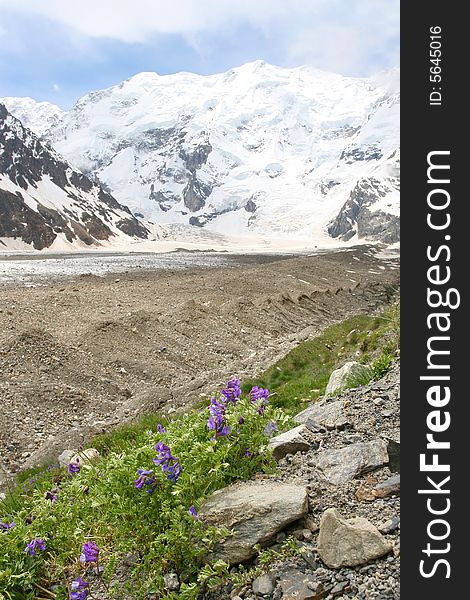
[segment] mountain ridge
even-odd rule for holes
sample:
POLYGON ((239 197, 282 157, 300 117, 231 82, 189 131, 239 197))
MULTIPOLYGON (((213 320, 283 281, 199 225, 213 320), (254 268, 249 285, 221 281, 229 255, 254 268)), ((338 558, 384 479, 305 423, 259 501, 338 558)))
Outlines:
POLYGON ((60 248, 79 248, 102 245, 122 237, 146 239, 150 233, 146 227, 135 218, 127 207, 123 206, 98 184, 70 166, 50 147, 29 130, 0 103, 0 247, 5 249, 22 247, 40 250, 54 246, 60 248))
MULTIPOLYGON (((114 86, 87 94, 42 133, 44 139, 78 169, 100 182, 123 204, 129 206, 135 215, 158 223, 198 227, 224 234, 295 235, 317 243, 339 230, 332 225, 341 215, 352 220, 349 228, 336 234, 339 240, 368 239, 395 242, 399 240, 399 140, 398 133, 399 111, 398 69, 367 78, 351 78, 306 67, 283 68, 256 61, 220 74, 205 76, 188 73, 165 75, 149 72, 140 73, 114 86), (351 198, 358 185, 381 191, 369 194, 367 206, 351 217, 351 198), (367 228, 367 216, 377 212, 375 219, 383 223, 383 227, 367 228)), ((21 103, 16 98, 17 112, 21 103)))

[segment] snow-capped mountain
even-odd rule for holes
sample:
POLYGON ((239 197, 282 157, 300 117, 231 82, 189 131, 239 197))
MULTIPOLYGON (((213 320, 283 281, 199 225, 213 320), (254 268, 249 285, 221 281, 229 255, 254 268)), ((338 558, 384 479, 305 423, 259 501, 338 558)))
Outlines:
POLYGON ((203 76, 186 73, 162 76, 155 73, 141 73, 113 87, 85 95, 70 111, 60 115, 51 104, 38 122, 27 114, 35 109, 21 105, 21 99, 8 99, 8 106, 82 172, 98 178, 120 202, 130 207, 135 214, 159 223, 187 224, 226 234, 294 235, 316 241, 327 235, 347 240, 361 237, 397 242, 399 229, 399 108, 398 71, 392 71, 373 78, 349 78, 305 67, 286 69, 256 61, 217 75, 203 76))
POLYGON ((46 101, 38 102, 28 97, 19 98, 9 97, 4 97, 0 101, 10 113, 20 120, 23 126, 33 131, 36 135, 40 137, 47 133, 52 128, 57 125, 61 118, 64 116, 65 112, 55 105, 46 101))
POLYGON ((114 241, 125 239, 128 243, 134 238, 147 239, 149 232, 131 213, 128 208, 121 205, 99 185, 69 165, 33 133, 27 129, 0 104, 0 248, 17 250, 28 249, 41 250, 45 248, 64 249, 108 245, 114 241))

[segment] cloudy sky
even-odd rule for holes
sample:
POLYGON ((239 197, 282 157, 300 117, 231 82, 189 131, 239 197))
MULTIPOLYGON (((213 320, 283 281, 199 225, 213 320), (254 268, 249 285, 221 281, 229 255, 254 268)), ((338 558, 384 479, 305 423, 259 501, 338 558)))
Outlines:
POLYGON ((221 72, 249 61, 260 59, 282 66, 306 65, 347 75, 364 76, 399 65, 399 0, 0 0, 0 96, 30 96, 38 100, 48 100, 68 109, 82 94, 115 84, 141 71, 154 71, 163 74, 185 71, 207 74, 221 72))

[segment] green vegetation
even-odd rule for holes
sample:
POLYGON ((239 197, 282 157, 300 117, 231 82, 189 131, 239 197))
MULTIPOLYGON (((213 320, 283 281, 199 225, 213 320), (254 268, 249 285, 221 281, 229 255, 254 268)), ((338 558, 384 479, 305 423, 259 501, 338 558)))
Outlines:
MULTIPOLYGON (((271 401, 275 406, 283 408, 288 414, 295 414, 302 410, 304 402, 310 402, 323 395, 331 372, 341 364, 351 359, 369 365, 372 371, 372 379, 378 379, 387 371, 399 351, 400 311, 399 304, 394 304, 386 309, 382 314, 375 316, 358 315, 327 328, 323 334, 300 344, 260 376, 244 382, 242 388, 245 392, 255 385, 268 388, 272 395, 271 401)), ((371 379, 362 379, 348 382, 350 388, 368 384, 371 379)))
POLYGON ((254 400, 253 395, 228 401, 222 397, 212 405, 213 427, 208 427, 209 410, 194 410, 162 426, 158 424, 152 430, 142 429, 151 422, 144 419, 137 425, 126 427, 106 438, 101 438, 96 445, 108 453, 96 463, 83 458, 78 468, 53 468, 36 474, 32 479, 22 483, 0 505, 2 551, 0 555, 0 598, 11 600, 31 599, 43 596, 60 600, 70 597, 71 582, 79 576, 88 581, 92 590, 98 585, 113 586, 117 598, 122 589, 114 574, 128 556, 134 556, 135 565, 128 568, 122 588, 131 590, 134 598, 143 598, 151 592, 163 599, 177 597, 164 591, 163 574, 173 571, 178 572, 183 583, 178 598, 195 598, 199 587, 204 581, 197 582, 206 555, 215 542, 230 532, 204 526, 197 516, 197 510, 208 495, 236 480, 247 480, 256 472, 272 470, 274 464, 266 446, 274 427, 285 430, 289 421, 281 410, 270 406, 261 395, 254 400), (84 544, 93 541, 99 548, 99 563, 104 569, 96 583, 95 564, 82 564, 79 559, 84 544), (27 546, 35 540, 34 556, 27 552, 27 546), (112 450, 110 440, 117 443, 112 450))
MULTIPOLYGON (((219 395, 209 412, 207 403, 171 420, 163 420, 157 415, 145 415, 131 425, 123 426, 90 442, 103 456, 96 462, 82 461, 76 472, 55 466, 30 470, 19 475, 15 489, 0 504, 0 600, 67 599, 81 600, 106 587, 111 597, 118 598, 128 589, 136 600, 152 593, 160 600, 194 600, 201 589, 222 584, 228 578, 228 565, 221 562, 206 565, 204 558, 215 543, 230 532, 204 526, 196 514, 207 495, 235 481, 249 479, 257 472, 269 472, 275 467, 267 446, 269 436, 290 426, 289 416, 304 407, 305 399, 313 400, 322 394, 332 370, 351 357, 370 365, 374 379, 384 374, 399 351, 399 308, 396 304, 377 317, 357 316, 328 328, 321 336, 301 344, 258 378, 244 383, 242 397, 237 382, 233 380, 224 391, 235 395, 231 400, 219 395), (93 541, 99 548, 99 562, 80 563, 83 545, 93 541), (182 585, 178 593, 164 591, 164 574, 173 571, 179 574, 182 585), (91 585, 73 594, 70 584, 80 576, 91 585), (250 397, 249 392, 254 385, 271 390, 269 404, 262 388, 250 397), (25 549, 36 539, 32 554, 25 549)), ((298 551, 295 541, 287 540, 280 553, 272 549, 260 551, 256 567, 246 571, 242 566, 230 575, 231 581, 242 584, 257 575, 282 556, 293 555, 298 551)))

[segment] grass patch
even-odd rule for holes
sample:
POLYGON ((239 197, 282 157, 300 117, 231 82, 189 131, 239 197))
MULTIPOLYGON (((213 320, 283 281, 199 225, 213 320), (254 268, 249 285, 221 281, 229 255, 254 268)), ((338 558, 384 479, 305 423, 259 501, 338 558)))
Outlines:
POLYGON ((305 402, 312 402, 324 393, 331 372, 347 360, 355 360, 371 366, 371 377, 349 382, 349 388, 367 384, 372 379, 378 379, 388 370, 399 349, 400 309, 397 303, 386 309, 382 314, 376 316, 358 315, 329 327, 318 337, 301 343, 280 360, 258 377, 245 381, 242 388, 246 392, 254 385, 268 388, 273 395, 271 400, 274 405, 283 408, 288 414, 294 414, 303 409, 305 402))

